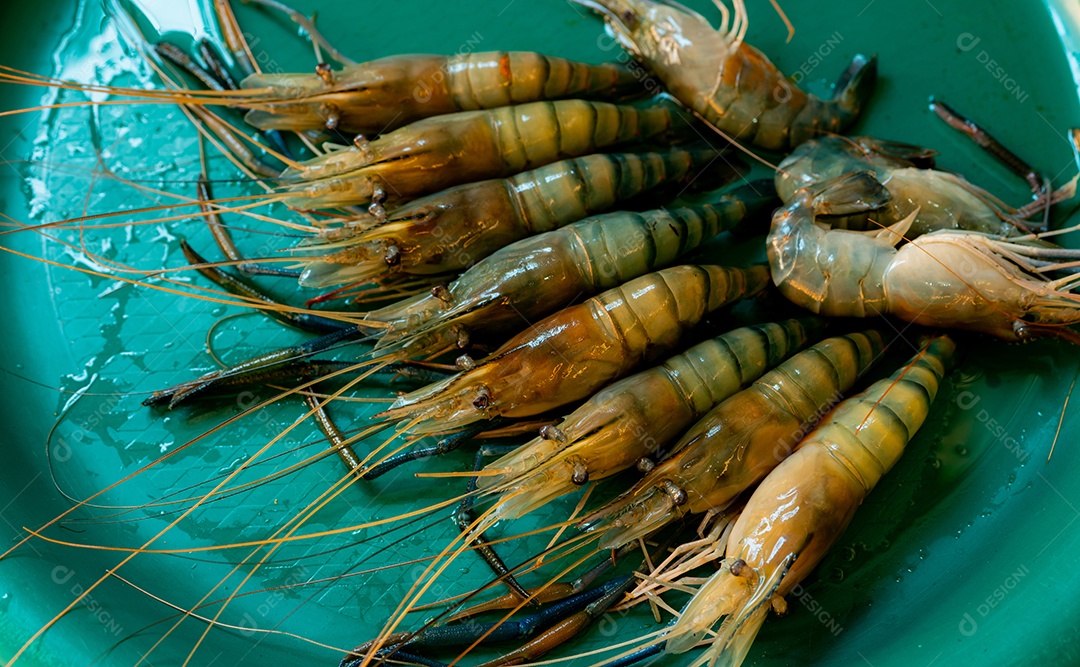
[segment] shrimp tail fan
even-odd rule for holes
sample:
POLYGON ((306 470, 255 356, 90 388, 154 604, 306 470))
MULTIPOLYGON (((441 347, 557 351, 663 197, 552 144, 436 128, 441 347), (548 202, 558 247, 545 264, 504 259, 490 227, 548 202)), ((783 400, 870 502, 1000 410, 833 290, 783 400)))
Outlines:
POLYGON ((877 59, 876 55, 868 57, 861 54, 854 57, 835 85, 836 94, 833 101, 850 118, 849 122, 858 116, 869 100, 876 86, 877 78, 877 59))
POLYGON ((872 171, 858 171, 831 178, 811 186, 806 190, 812 199, 814 211, 820 215, 850 215, 879 209, 890 201, 890 193, 876 178, 872 171))

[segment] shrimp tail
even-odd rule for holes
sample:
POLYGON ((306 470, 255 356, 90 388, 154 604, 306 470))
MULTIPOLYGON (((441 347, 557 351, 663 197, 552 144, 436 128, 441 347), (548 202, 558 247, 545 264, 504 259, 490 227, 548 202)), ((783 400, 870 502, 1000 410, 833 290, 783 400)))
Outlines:
POLYGON ((877 78, 877 58, 876 54, 868 58, 861 54, 857 54, 852 60, 846 70, 842 73, 835 86, 836 93, 832 101, 841 117, 841 126, 845 127, 854 121, 869 100, 876 86, 877 78))
POLYGON ((666 653, 682 653, 691 649, 704 639, 718 619, 726 617, 710 646, 690 667, 739 667, 743 662, 771 607, 785 608, 784 600, 775 595, 795 559, 793 554, 783 566, 776 568, 768 578, 763 578, 740 558, 711 577, 684 608, 679 619, 668 633, 666 653))
POLYGON ((890 201, 890 193, 876 178, 873 171, 859 171, 832 178, 806 188, 816 215, 848 215, 875 210, 884 206, 890 201))

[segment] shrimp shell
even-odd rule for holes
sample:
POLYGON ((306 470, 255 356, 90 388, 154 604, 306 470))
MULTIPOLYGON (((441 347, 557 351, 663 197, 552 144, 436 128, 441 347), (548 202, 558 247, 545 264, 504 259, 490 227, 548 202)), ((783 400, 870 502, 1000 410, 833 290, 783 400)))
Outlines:
POLYGON ((813 570, 849 523, 860 504, 887 471, 891 469, 926 418, 956 347, 952 340, 943 335, 925 345, 910 362, 887 379, 878 382, 859 395, 841 403, 798 446, 794 453, 777 466, 753 493, 728 536, 725 565, 698 590, 667 635, 666 651, 681 654, 698 644, 721 616, 727 616, 711 646, 691 664, 720 663, 734 667, 740 666, 770 607, 784 609, 783 598, 813 570))
POLYGON ((652 211, 609 213, 513 243, 475 265, 449 285, 370 313, 364 319, 387 323, 375 348, 378 352, 398 350, 414 358, 426 356, 476 338, 492 340, 500 334, 512 333, 580 298, 590 296, 666 266, 720 232, 729 229, 765 207, 773 200, 757 195, 750 185, 719 199, 715 204, 652 211))
POLYGON ((408 199, 478 180, 509 176, 563 159, 590 154, 609 147, 634 141, 660 137, 688 129, 689 118, 670 100, 659 99, 635 106, 573 100, 533 103, 482 111, 468 111, 423 119, 370 141, 358 141, 356 146, 335 150, 285 170, 280 177, 287 204, 297 208, 337 207, 391 199, 408 199))
MULTIPOLYGON (((527 237, 552 230, 610 208, 623 201, 661 185, 686 179, 717 160, 718 153, 710 149, 675 150, 664 153, 597 154, 564 160, 507 178, 457 186, 406 204, 389 212, 387 221, 378 224, 370 214, 346 222, 340 227, 329 228, 305 243, 301 250, 326 253, 301 260, 307 263, 301 277, 301 285, 317 287, 374 280, 389 274, 436 275, 465 269, 501 248, 527 237)), ((738 163, 726 160, 713 170, 733 179, 739 172, 738 163)))
POLYGON ((349 66, 337 71, 322 70, 318 73, 255 74, 246 78, 240 86, 253 91, 244 102, 247 122, 257 128, 299 131, 324 128, 369 136, 385 133, 420 119, 444 114, 564 98, 616 99, 645 92, 635 72, 616 64, 588 65, 535 52, 482 52, 450 56, 428 55, 398 55, 349 66))
POLYGON ((485 470, 502 474, 478 477, 480 488, 505 489, 491 519, 516 518, 577 487, 586 481, 602 479, 628 468, 645 457, 658 454, 712 408, 821 336, 825 326, 821 320, 810 318, 740 328, 700 344, 654 368, 632 375, 605 388, 560 422, 557 427, 487 466, 485 470))
POLYGON ((672 455, 654 468, 626 494, 582 522, 587 527, 604 531, 600 544, 604 548, 616 547, 646 535, 684 514, 724 509, 741 493, 757 482, 789 454, 806 433, 839 399, 880 355, 885 343, 876 330, 826 339, 791 358, 744 390, 720 403, 695 424, 674 446, 672 455))
POLYGON ((768 271, 759 265, 742 270, 715 266, 683 265, 648 274, 552 315, 519 334, 473 368, 438 383, 398 398, 390 409, 375 418, 409 420, 411 433, 440 433, 496 416, 513 417, 534 416, 582 399, 641 364, 654 359, 675 347, 704 316, 735 300, 758 293, 768 281, 768 271))

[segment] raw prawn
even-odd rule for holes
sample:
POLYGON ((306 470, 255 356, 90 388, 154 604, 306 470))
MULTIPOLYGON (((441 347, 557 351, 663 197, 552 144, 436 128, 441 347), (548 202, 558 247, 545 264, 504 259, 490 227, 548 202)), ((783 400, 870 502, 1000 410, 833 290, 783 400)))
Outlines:
POLYGON ((589 65, 537 53, 512 51, 474 53, 451 56, 427 55, 398 55, 346 66, 337 72, 322 64, 312 73, 253 74, 242 81, 235 105, 249 109, 244 119, 257 128, 299 131, 324 128, 369 136, 385 133, 420 119, 463 111, 486 109, 538 101, 568 98, 614 99, 644 93, 637 72, 616 64, 589 65))
POLYGON ((836 84, 835 98, 826 101, 804 92, 784 76, 763 53, 743 41, 748 26, 743 0, 732 0, 733 12, 717 2, 722 14, 721 28, 715 30, 707 19, 681 5, 650 0, 572 0, 603 14, 608 32, 634 57, 644 63, 663 83, 671 94, 729 137, 769 150, 787 150, 825 132, 841 132, 854 121, 872 92, 876 82, 876 57, 856 56, 836 84))
MULTIPOLYGON (((297 250, 319 254, 303 257, 302 285, 316 287, 375 280, 391 275, 434 275, 463 270, 497 250, 533 234, 549 231, 608 209, 622 201, 666 183, 690 178, 719 157, 712 149, 674 150, 664 153, 597 154, 565 160, 507 178, 460 185, 408 203, 389 212, 381 224, 369 213, 323 230, 297 250)), ((727 159, 713 171, 724 173, 725 178, 733 177, 740 171, 727 159)))
POLYGON ((876 330, 827 339, 798 354, 754 382, 749 388, 725 400, 700 419, 672 448, 672 455, 656 466, 626 494, 587 518, 583 526, 602 531, 600 545, 606 548, 616 547, 649 534, 678 517, 691 513, 722 510, 789 455, 805 434, 876 359, 884 348, 884 340, 876 330))
POLYGON ((952 340, 943 335, 925 345, 910 362, 887 379, 877 382, 860 395, 840 403, 798 446, 793 454, 778 465, 752 494, 728 536, 724 566, 697 591, 665 638, 668 653, 683 653, 704 639, 718 618, 727 616, 710 646, 690 664, 739 667, 771 607, 781 612, 787 607, 783 598, 811 572, 849 523, 861 503, 885 473, 891 469, 926 418, 956 347, 952 340))
POLYGON ((940 231, 923 235, 897 249, 896 244, 904 238, 918 211, 887 229, 864 232, 828 229, 818 224, 819 215, 847 215, 880 208, 889 202, 889 192, 868 172, 855 172, 800 190, 794 194, 790 205, 776 212, 766 246, 774 281, 784 295, 800 306, 822 315, 857 317, 891 314, 913 323, 979 331, 1014 341, 1038 332, 1071 338, 1072 332, 1063 327, 1080 321, 1080 298, 1071 292, 1079 279, 1075 275, 1053 280, 1043 276, 1057 261, 1080 258, 1076 251, 1020 243, 1025 238, 1004 240, 976 232, 940 231))
POLYGON ((513 243, 481 261, 448 285, 432 288, 431 293, 407 299, 368 314, 363 322, 385 323, 387 328, 379 329, 376 352, 397 350, 412 358, 421 358, 456 347, 463 347, 471 340, 493 341, 517 332, 579 298, 588 297, 668 265, 703 242, 753 216, 772 202, 771 198, 757 195, 752 186, 745 186, 711 204, 682 208, 605 214, 513 243))
POLYGON ((660 452, 712 408, 818 338, 824 328, 822 321, 810 318, 741 328, 697 345, 655 367, 620 380, 601 391, 556 426, 549 427, 537 438, 487 466, 486 472, 500 474, 479 476, 480 487, 503 492, 491 519, 516 518, 588 481, 603 479, 660 452))
POLYGON ((516 417, 537 415, 586 397, 641 364, 671 350, 706 315, 735 300, 758 293, 768 281, 768 271, 760 265, 741 270, 714 266, 683 265, 648 274, 578 304, 562 310, 523 331, 474 367, 438 383, 398 398, 388 411, 376 416, 385 420, 404 419, 410 423, 409 432, 416 434, 445 432, 496 416, 516 417))
POLYGON ((421 120, 372 140, 358 139, 355 146, 341 148, 286 169, 280 177, 286 203, 301 210, 412 198, 478 180, 509 176, 563 159, 591 154, 612 146, 673 135, 688 128, 690 120, 673 102, 662 98, 635 106, 576 100, 532 103, 482 111, 467 111, 421 120))
MULTIPOLYGON (((916 146, 866 137, 847 138, 828 136, 805 142, 780 164, 775 179, 777 192, 785 203, 791 203, 797 190, 846 174, 859 171, 873 171, 877 180, 889 191, 890 199, 883 207, 872 212, 876 225, 868 223, 865 212, 852 219, 832 217, 827 220, 832 228, 875 229, 902 221, 918 209, 906 237, 913 238, 932 231, 947 230, 967 230, 1002 236, 1016 236, 1027 232, 1017 227, 1025 224, 1017 211, 999 204, 994 197, 955 174, 933 169, 933 151, 916 146)), ((1042 209, 1023 211, 1020 215, 1027 217, 1042 209)))

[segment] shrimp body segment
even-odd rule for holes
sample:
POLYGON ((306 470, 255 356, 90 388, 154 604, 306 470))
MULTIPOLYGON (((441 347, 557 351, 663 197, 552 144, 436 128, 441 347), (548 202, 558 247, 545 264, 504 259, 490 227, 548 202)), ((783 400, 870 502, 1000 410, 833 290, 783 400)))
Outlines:
POLYGON ((667 652, 684 653, 702 640, 720 617, 727 616, 711 646, 691 664, 720 664, 740 666, 770 607, 782 610, 785 606, 783 598, 812 571, 850 522, 857 508, 886 472, 891 469, 926 418, 956 347, 952 340, 943 335, 929 342, 908 364, 887 379, 877 382, 860 395, 840 403, 798 446, 795 452, 776 467, 753 493, 729 534, 724 567, 699 589, 667 635, 667 652))
POLYGON ((855 57, 836 86, 836 97, 824 101, 799 89, 778 70, 763 53, 743 41, 747 25, 743 0, 733 0, 734 13, 724 8, 721 27, 715 30, 706 18, 678 4, 649 0, 574 0, 603 14, 608 32, 631 54, 644 63, 676 98, 731 137, 769 150, 787 150, 814 136, 828 132, 839 133, 854 121, 876 84, 876 58, 855 57))
POLYGON ((373 201, 413 198, 465 183, 509 176, 568 158, 582 156, 616 145, 665 135, 688 128, 689 119, 672 101, 661 99, 635 106, 573 100, 533 103, 480 111, 466 111, 417 121, 371 141, 359 141, 355 146, 335 150, 285 170, 280 178, 289 206, 304 209, 362 204, 373 201))
POLYGON ((602 479, 633 466, 644 457, 653 456, 674 441, 709 410, 821 336, 823 321, 812 318, 740 328, 695 346, 658 366, 620 380, 598 393, 559 423, 554 432, 549 432, 487 466, 486 470, 501 475, 478 477, 481 488, 506 489, 491 520, 518 517, 588 481, 602 479))
POLYGON ((626 494, 585 520, 585 525, 604 531, 600 543, 603 548, 613 548, 647 535, 684 514, 722 510, 787 457, 805 434, 839 399, 880 354, 885 344, 879 332, 873 330, 826 339, 799 353, 705 414, 676 444, 671 455, 655 467, 626 494))
POLYGON ((738 194, 723 196, 716 204, 641 212, 618 212, 605 214, 513 243, 476 264, 449 285, 367 314, 366 319, 388 323, 375 347, 377 351, 401 350, 413 359, 439 352, 477 337, 492 341, 500 334, 515 333, 580 298, 591 296, 671 264, 680 256, 764 208, 771 201, 745 188, 738 194))
POLYGON ((798 190, 847 174, 860 171, 873 171, 877 180, 889 191, 889 202, 872 214, 876 224, 868 223, 865 212, 853 219, 829 218, 830 227, 863 230, 896 224, 918 211, 907 234, 910 239, 932 231, 965 230, 1003 236, 1016 236, 1022 231, 1008 219, 1016 212, 1002 206, 990 195, 957 175, 932 168, 934 152, 915 146, 865 137, 848 138, 828 136, 808 141, 798 147, 781 163, 775 179, 777 191, 784 203, 790 203, 798 190))
POLYGON ((327 227, 298 250, 319 253, 301 259, 306 264, 300 284, 316 287, 374 280, 390 274, 437 275, 465 269, 501 248, 532 235, 547 232, 611 208, 618 203, 663 184, 684 180, 715 160, 718 154, 712 150, 674 150, 664 153, 596 154, 564 160, 507 178, 460 185, 405 204, 387 213, 387 220, 379 224, 368 213, 337 227, 327 227))
POLYGON ((399 398, 378 418, 410 420, 412 433, 440 433, 496 416, 513 417, 533 416, 585 398, 640 365, 672 350, 703 317, 727 304, 761 291, 768 282, 768 271, 762 266, 738 269, 707 265, 683 265, 648 274, 553 314, 511 339, 474 368, 399 398))
POLYGON ((451 56, 427 55, 399 55, 347 66, 338 71, 304 74, 251 74, 240 85, 252 95, 244 101, 247 123, 259 128, 298 131, 326 128, 370 136, 382 134, 420 119, 444 114, 564 98, 615 99, 641 93, 643 89, 634 72, 617 64, 588 65, 532 52, 482 52, 451 56))
POLYGON ((889 194, 868 172, 856 172, 795 192, 792 203, 775 214, 766 246, 774 282, 785 296, 797 304, 823 316, 856 317, 891 314, 913 323, 978 331, 1014 341, 1046 327, 1055 327, 1062 336, 1061 326, 1080 322, 1080 298, 1069 290, 1076 286, 1072 277, 1053 282, 1035 271, 1040 257, 1076 258, 1076 252, 1015 243, 974 232, 940 231, 926 234, 896 249, 918 212, 884 230, 863 232, 829 229, 818 224, 821 214, 847 214, 876 209, 888 202, 889 194))

